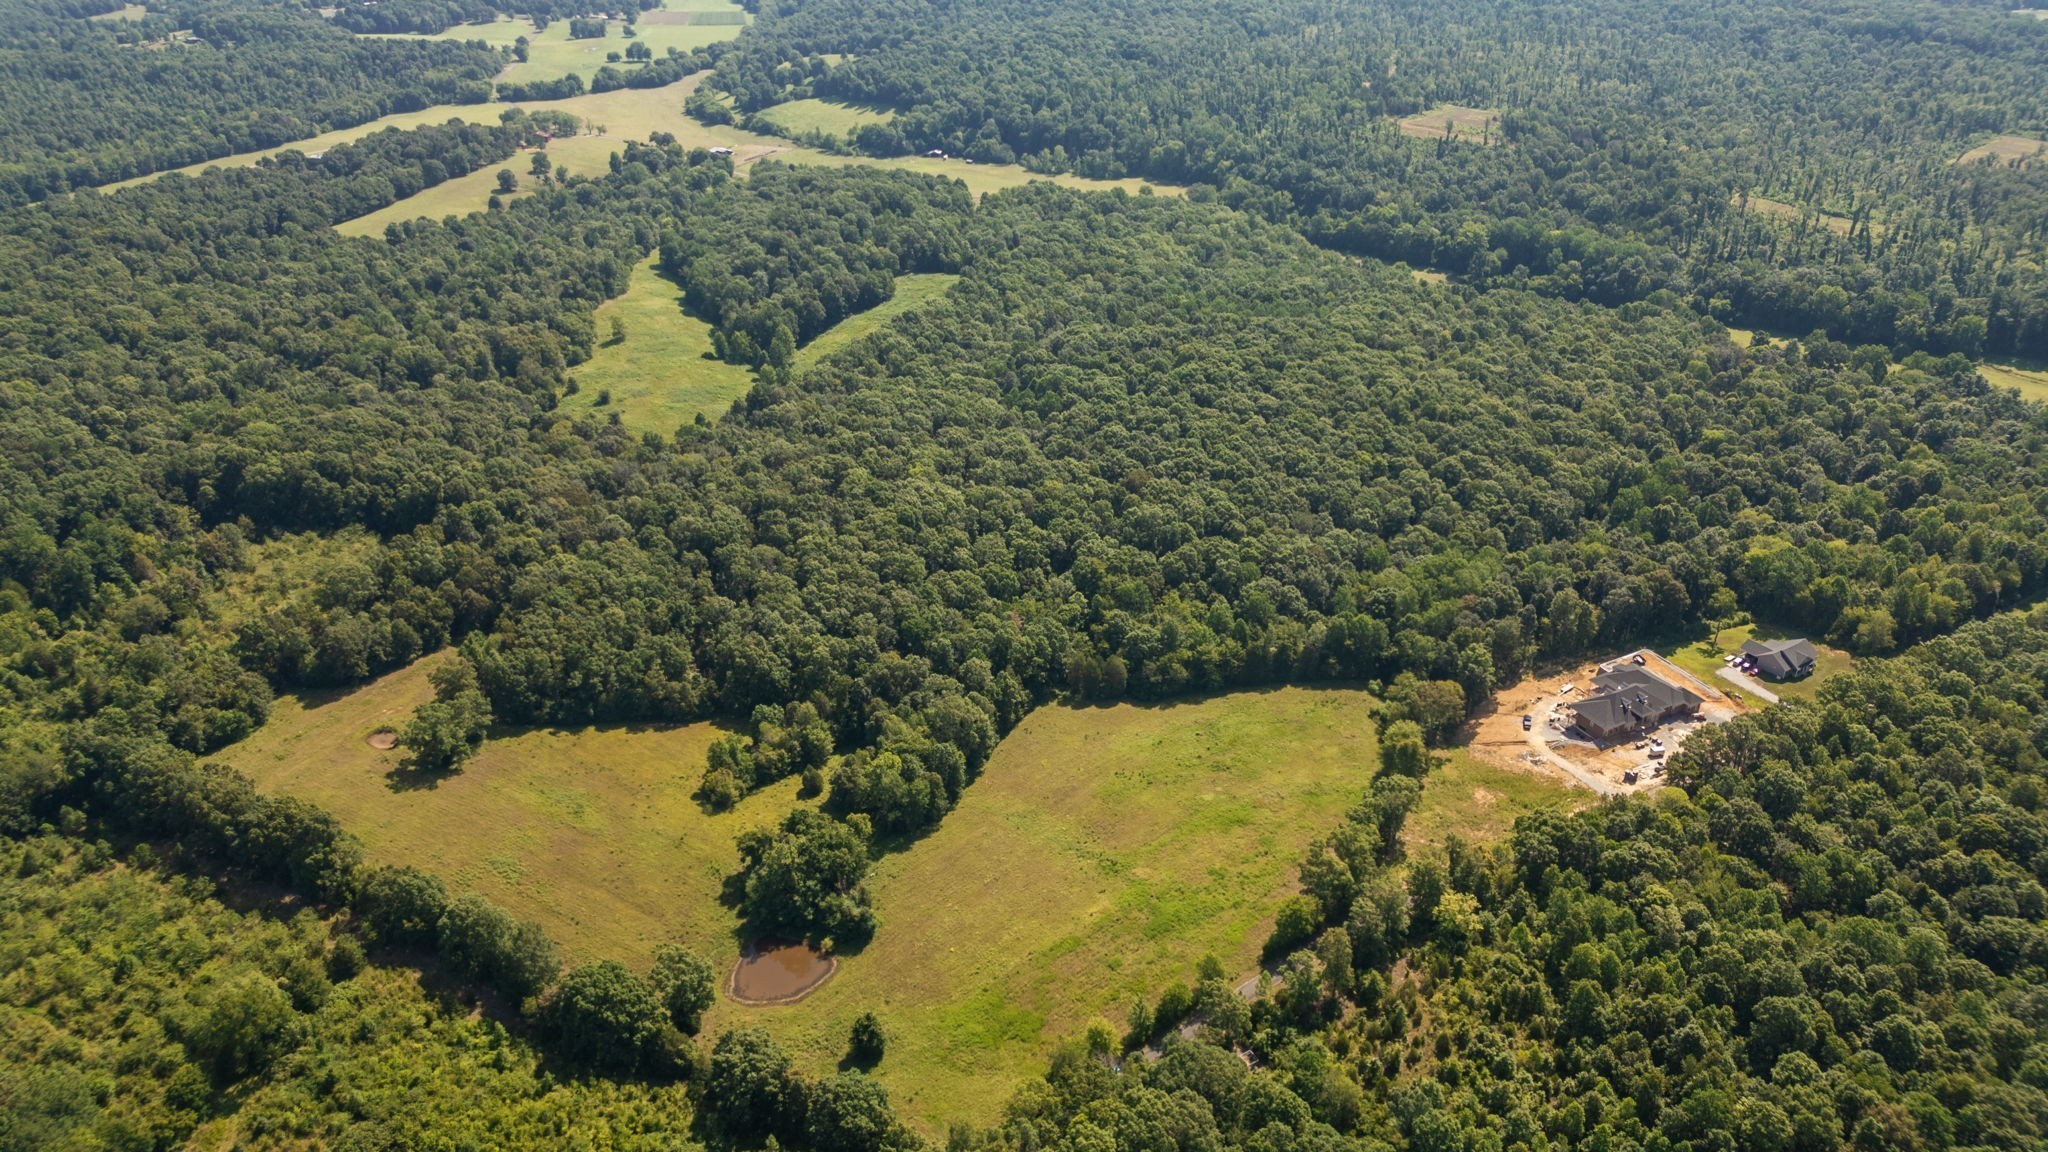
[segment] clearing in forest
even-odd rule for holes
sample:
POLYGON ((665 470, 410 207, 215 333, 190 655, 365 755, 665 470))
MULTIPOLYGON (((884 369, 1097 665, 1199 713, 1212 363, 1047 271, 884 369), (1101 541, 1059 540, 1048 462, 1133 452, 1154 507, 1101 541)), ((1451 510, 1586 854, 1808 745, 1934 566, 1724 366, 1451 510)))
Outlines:
POLYGON ((654 266, 659 256, 651 255, 633 270, 627 293, 598 307, 595 318, 599 345, 591 359, 571 372, 579 391, 562 399, 561 410, 577 414, 617 412, 626 426, 668 435, 700 414, 715 420, 753 385, 754 376, 747 367, 714 358, 710 324, 682 307, 682 289, 654 266), (611 340, 611 323, 616 317, 624 326, 624 340, 611 340))
POLYGON ((875 1010, 891 1037, 878 1072, 902 1114, 935 1133, 956 1121, 992 1123, 1016 1087, 1042 1072, 1049 1047, 1101 1018, 1120 1030, 1131 1003, 1181 980, 1192 984, 1198 959, 1212 952, 1233 972, 1252 971, 1278 903, 1296 888, 1298 863, 1309 841, 1333 829, 1361 796, 1377 761, 1371 697, 1360 690, 1287 688, 1223 695, 1168 706, 1042 707, 1012 731, 939 829, 878 863, 870 883, 881 929, 863 951, 842 957, 838 975, 796 1006, 756 1009, 720 1003, 714 1026, 756 1021, 779 1035, 814 1072, 829 1070, 844 1053, 850 1024, 861 1011, 875 1010))
MULTIPOLYGON (((761 159, 830 166, 877 165, 943 176, 961 181, 975 197, 1041 180, 1083 190, 1185 195, 1185 188, 1152 184, 1139 178, 1094 179, 1067 174, 1044 176, 1015 165, 975 165, 960 160, 910 156, 887 158, 836 155, 802 147, 787 139, 748 132, 733 126, 706 126, 682 114, 682 104, 709 73, 697 73, 663 88, 625 89, 556 100, 442 106, 387 116, 368 123, 284 145, 196 163, 172 171, 195 176, 210 168, 247 167, 289 150, 315 154, 388 128, 409 129, 453 121, 495 125, 507 107, 567 112, 585 123, 583 133, 551 141, 546 149, 556 169, 587 175, 601 175, 628 140, 647 141, 655 131, 668 132, 685 148, 730 147, 734 164, 742 172, 761 159)), ((377 236, 392 222, 484 211, 496 187, 496 171, 509 167, 520 180, 522 194, 531 190, 529 155, 522 154, 443 183, 336 227, 347 234, 377 236)), ((162 177, 156 173, 98 187, 107 194, 162 177)))
POLYGON ((795 366, 801 368, 816 364, 831 353, 849 345, 882 327, 893 319, 942 296, 960 277, 952 274, 906 274, 896 279, 894 295, 880 305, 845 318, 800 348, 795 359, 795 366))
MULTIPOLYGON (((747 20, 745 10, 728 0, 665 0, 661 9, 642 14, 634 27, 635 37, 626 37, 624 20, 607 20, 605 36, 571 39, 569 19, 552 20, 545 29, 536 32, 529 18, 504 16, 488 24, 457 25, 427 37, 396 33, 395 37, 484 42, 493 47, 510 49, 521 36, 529 41, 528 60, 509 64, 497 77, 498 81, 521 83, 554 81, 576 73, 588 81, 615 51, 623 56, 630 44, 644 44, 657 59, 666 56, 670 47, 683 53, 735 38, 747 20)), ((612 66, 628 72, 642 65, 622 60, 612 66)))
POLYGON ((133 22, 142 20, 148 15, 147 8, 141 4, 130 4, 108 12, 93 15, 87 19, 98 22, 133 22))
POLYGON ((1737 207, 1762 215, 1778 219, 1791 220, 1811 219, 1828 230, 1842 236, 1849 236, 1854 228, 1854 221, 1844 216, 1804 209, 1797 205, 1756 195, 1738 195, 1731 202, 1737 207))
POLYGON ((869 124, 888 123, 896 114, 892 109, 880 109, 810 98, 779 104, 762 111, 759 115, 774 126, 780 136, 799 137, 809 132, 817 132, 849 140, 860 127, 869 124))
POLYGON ((2038 402, 2048 402, 2048 362, 2035 361, 2004 364, 1985 362, 1978 364, 1978 370, 1993 387, 2016 389, 2023 398, 2038 402))
POLYGON ((659 943, 679 938, 723 967, 738 958, 733 916, 719 901, 721 885, 738 868, 737 837, 743 830, 777 823, 798 802, 794 778, 756 793, 726 814, 707 814, 692 797, 717 728, 710 724, 606 726, 574 730, 499 730, 460 772, 427 781, 407 781, 396 773, 404 753, 372 746, 373 734, 402 727, 414 708, 433 697, 427 674, 445 652, 351 691, 282 697, 259 732, 213 757, 249 775, 263 791, 303 797, 333 815, 363 841, 371 862, 415 865, 440 877, 454 895, 472 890, 545 927, 572 961, 616 958, 644 971, 659 943))
POLYGON ((1966 152, 1957 160, 1959 164, 1977 163, 1993 157, 2003 164, 2015 164, 2029 160, 2039 161, 2048 160, 2048 142, 2037 139, 2014 135, 2000 135, 1966 152))
POLYGON ((1489 144, 1502 142, 1499 132, 1500 113, 1494 110, 1478 109, 1446 103, 1398 121, 1399 131, 1404 135, 1421 139, 1448 139, 1489 144))
MULTIPOLYGON (((841 956, 837 976, 796 1005, 752 1009, 721 998, 706 1026, 715 1032, 743 1020, 767 1025, 815 1072, 828 1071, 843 1054, 852 1019, 873 1009, 890 1031, 889 1055, 877 1071, 905 1116, 938 1133, 956 1119, 990 1123, 1015 1088, 1042 1072, 1049 1047, 1098 1018, 1121 1023, 1131 1002, 1192 978, 1197 960, 1211 952, 1233 971, 1251 971, 1280 901, 1295 888, 1300 855, 1360 798, 1377 761, 1371 696, 1353 688, 1279 688, 1156 706, 1042 707, 1009 735, 940 829, 879 861, 869 882, 882 927, 863 951, 841 956)), ((660 941, 682 939, 726 971, 738 957, 735 917, 717 896, 738 863, 735 840, 743 830, 777 823, 798 801, 793 778, 754 794, 729 813, 709 816, 692 798, 715 729, 711 724, 499 731, 462 771, 419 786, 394 776, 402 753, 372 747, 372 735, 399 727, 432 692, 426 673, 446 652, 351 691, 279 699, 263 729, 214 758, 249 775, 263 791, 301 796, 335 815, 377 862, 415 865, 543 924, 573 961, 614 957, 644 971, 660 941)), ((1444 804, 1434 824, 1489 835, 1498 817, 1472 817, 1444 804)))

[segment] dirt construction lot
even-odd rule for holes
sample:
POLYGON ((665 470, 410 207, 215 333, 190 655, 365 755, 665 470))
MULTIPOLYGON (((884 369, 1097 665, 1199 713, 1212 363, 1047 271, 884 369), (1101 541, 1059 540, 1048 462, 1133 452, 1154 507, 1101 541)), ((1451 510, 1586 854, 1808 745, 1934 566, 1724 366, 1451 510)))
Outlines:
POLYGON ((1606 663, 1590 663, 1540 677, 1530 678, 1495 694, 1492 710, 1479 718, 1468 748, 1475 757, 1501 767, 1558 774, 1601 795, 1617 795, 1656 787, 1662 783, 1662 763, 1680 748, 1689 733, 1704 724, 1722 723, 1745 711, 1744 704, 1646 649, 1623 654, 1606 663), (1583 695, 1600 669, 1629 665, 1639 655, 1645 668, 1658 677, 1689 690, 1704 699, 1698 721, 1665 725, 1639 738, 1600 745, 1565 733, 1571 722, 1569 705, 1583 695), (1653 757, 1650 736, 1662 741, 1664 757, 1653 757), (1533 719, 1529 731, 1523 731, 1522 720, 1526 714, 1533 719))

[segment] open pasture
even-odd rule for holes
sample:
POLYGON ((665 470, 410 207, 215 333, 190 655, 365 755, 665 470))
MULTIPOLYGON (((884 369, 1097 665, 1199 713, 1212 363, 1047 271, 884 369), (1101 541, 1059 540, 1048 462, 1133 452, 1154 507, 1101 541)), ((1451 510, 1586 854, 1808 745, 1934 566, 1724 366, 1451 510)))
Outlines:
POLYGON ((721 885, 738 867, 736 840, 741 831, 778 822, 797 801, 793 778, 751 795, 731 812, 709 815, 693 798, 716 726, 609 726, 578 730, 499 730, 459 773, 425 781, 406 781, 398 771, 403 752, 374 747, 373 735, 402 727, 414 708, 433 696, 427 673, 445 652, 348 692, 280 698, 260 731, 213 757, 248 774, 264 791, 303 797, 331 813, 362 840, 372 862, 415 865, 440 877, 454 894, 472 890, 545 927, 572 961, 616 958, 644 970, 660 942, 680 939, 723 966, 738 956, 732 913, 718 901, 721 885))
MULTIPOLYGON (((1154 998, 1212 952, 1233 971, 1251 972, 1278 901, 1294 889, 1300 854, 1359 798, 1377 760, 1370 696, 1352 688, 1290 688, 1224 695, 1166 706, 1042 707, 1013 731, 940 829, 879 861, 870 882, 882 927, 865 950, 840 957, 836 976, 795 1005, 750 1008, 721 998, 707 1027, 757 1021, 778 1034, 813 1072, 829 1070, 844 1052, 848 1027, 860 1011, 877 1011, 892 1037, 880 1074, 905 1114, 933 1133, 955 1120, 991 1121, 1013 1088, 1040 1073, 1049 1047, 1098 1018, 1120 1022, 1133 998, 1154 998)), ((542 923, 572 959, 617 958, 643 969, 660 941, 683 939, 727 972, 739 955, 733 915, 717 898, 723 879, 736 870, 738 833, 778 821, 798 800, 793 779, 752 795, 730 814, 707 815, 691 797, 714 726, 499 731, 461 772, 421 785, 397 777, 400 752, 373 747, 371 736, 397 727, 432 693, 426 674, 442 653, 351 692, 281 699, 263 730, 215 757, 250 775, 263 790, 304 797, 336 815, 378 862, 413 864, 542 923)))
MULTIPOLYGON (((660 58, 672 48, 681 53, 733 38, 745 24, 748 16, 740 6, 720 0, 696 0, 685 4, 670 3, 639 17, 632 38, 625 35, 627 24, 619 19, 608 20, 604 37, 571 39, 568 19, 551 21, 545 29, 536 31, 530 18, 506 16, 487 24, 458 25, 426 38, 463 42, 478 41, 509 51, 522 36, 528 40, 528 60, 509 64, 499 75, 498 80, 523 83, 549 81, 576 74, 588 79, 608 62, 608 53, 624 54, 629 44, 642 43, 660 58)), ((640 66, 623 60, 613 65, 623 71, 640 66)))
POLYGON ((2048 363, 2036 362, 2002 364, 1983 362, 1978 365, 1978 370, 1993 387, 2016 389, 2024 399, 2048 403, 2048 363))
POLYGON ((859 128, 868 124, 885 123, 894 118, 894 111, 814 99, 804 99, 773 106, 758 115, 775 126, 779 135, 795 138, 810 132, 817 132, 849 140, 859 128))
POLYGON ((874 1010, 890 1034, 889 1055, 877 1070, 903 1114, 935 1133, 955 1121, 991 1122, 1015 1087, 1042 1073, 1050 1046, 1101 1018, 1120 1026, 1131 1002, 1192 978, 1197 960, 1212 952, 1233 972, 1251 972, 1278 902, 1295 888, 1298 861, 1310 840, 1334 828, 1362 793, 1377 760, 1370 696, 1356 689, 1282 689, 1224 695, 1167 706, 1041 707, 1012 732, 937 831, 879 862, 870 883, 882 927, 864 951, 842 957, 837 976, 796 1006, 756 1009, 721 1003, 717 1026, 743 1019, 769 1027, 815 1071, 827 1070, 843 1055, 850 1024, 861 1011, 874 1010))

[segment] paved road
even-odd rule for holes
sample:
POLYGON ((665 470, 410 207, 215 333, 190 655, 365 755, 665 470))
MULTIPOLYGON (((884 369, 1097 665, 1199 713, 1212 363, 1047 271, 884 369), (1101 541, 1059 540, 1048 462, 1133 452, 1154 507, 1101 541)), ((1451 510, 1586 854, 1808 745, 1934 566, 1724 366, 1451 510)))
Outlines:
POLYGON ((1763 686, 1756 680, 1732 667, 1722 667, 1716 671, 1720 677, 1763 700, 1768 703, 1775 704, 1779 702, 1779 696, 1763 686))

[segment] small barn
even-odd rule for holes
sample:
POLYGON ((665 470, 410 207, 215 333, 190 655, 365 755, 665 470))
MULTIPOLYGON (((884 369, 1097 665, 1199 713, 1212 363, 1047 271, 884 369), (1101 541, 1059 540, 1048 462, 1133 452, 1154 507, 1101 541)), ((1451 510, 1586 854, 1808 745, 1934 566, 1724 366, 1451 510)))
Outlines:
POLYGON ((1769 680, 1780 681, 1800 678, 1814 672, 1818 656, 1817 649, 1805 638, 1785 640, 1761 641, 1753 639, 1746 641, 1739 650, 1740 655, 1756 669, 1757 674, 1769 680))
POLYGON ((1572 705, 1573 723, 1585 735, 1604 741, 1644 732, 1669 722, 1696 717, 1703 700, 1697 694, 1666 681, 1641 667, 1625 667, 1595 677, 1589 694, 1572 705))

